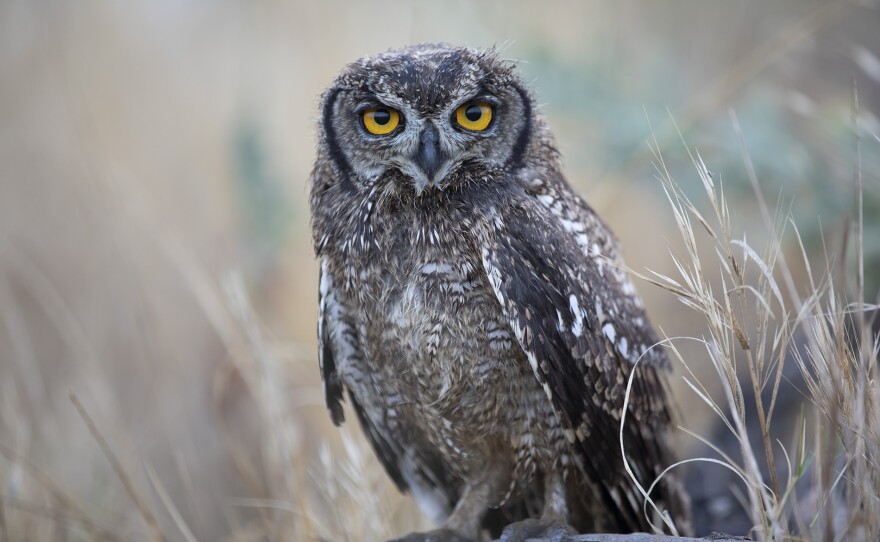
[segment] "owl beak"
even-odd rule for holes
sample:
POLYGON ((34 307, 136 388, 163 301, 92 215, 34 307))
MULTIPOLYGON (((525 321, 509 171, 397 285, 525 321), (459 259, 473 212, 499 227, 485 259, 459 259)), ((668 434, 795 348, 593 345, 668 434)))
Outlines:
POLYGON ((438 129, 429 121, 421 133, 417 153, 415 157, 415 162, 425 174, 429 181, 433 184, 435 173, 439 170, 444 158, 440 146, 438 129))

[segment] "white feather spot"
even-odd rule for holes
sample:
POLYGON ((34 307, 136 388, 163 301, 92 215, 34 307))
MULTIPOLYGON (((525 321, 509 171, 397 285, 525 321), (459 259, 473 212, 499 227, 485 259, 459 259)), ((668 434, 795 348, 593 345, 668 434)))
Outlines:
MULTIPOLYGON (((538 365, 536 356, 532 352, 527 352, 527 358, 531 366, 536 375, 538 372, 538 365)), ((545 383, 545 389, 549 395, 549 388, 547 388, 545 383)), ((518 336, 521 336, 521 333, 517 333, 518 336)))
POLYGON ((548 399, 548 400, 552 401, 553 400, 552 395, 552 393, 548 383, 544 382, 546 383, 543 383, 543 388, 548 399))
POLYGON ((596 262, 600 275, 604 277, 604 266, 605 262, 602 253, 597 243, 593 243, 591 250, 596 262))
POLYGON ((626 338, 622 336, 617 346, 619 351, 622 356, 627 357, 628 357, 628 342, 626 338))
POLYGON ((573 233, 580 233, 584 231, 584 226, 580 222, 564 219, 566 218, 560 218, 560 222, 566 232, 573 233))
POLYGON ((548 207, 552 206, 555 200, 553 196, 545 194, 537 195, 537 199, 543 204, 548 207))
POLYGON ((319 286, 319 291, 322 296, 326 296, 329 292, 332 286, 332 280, 330 276, 328 258, 321 258, 321 278, 319 286))
POLYGON ((603 333, 610 342, 614 343, 616 338, 616 331, 614 327, 611 323, 606 323, 602 328, 603 333))
POLYGON ((507 330, 500 328, 495 328, 488 332, 487 336, 491 339, 509 339, 510 336, 507 330))
POLYGON ((424 264, 421 268, 421 272, 426 275, 435 274, 452 274, 454 270, 452 266, 448 263, 436 262, 431 262, 424 264))
POLYGON ((574 322, 572 325, 572 332, 576 337, 580 337, 583 332, 583 313, 576 297, 573 293, 569 299, 570 307, 569 307, 574 317, 574 322))
POLYGON ((576 314, 580 312, 579 304, 577 299, 575 295, 571 294, 569 299, 570 305, 570 309, 573 314, 576 314))

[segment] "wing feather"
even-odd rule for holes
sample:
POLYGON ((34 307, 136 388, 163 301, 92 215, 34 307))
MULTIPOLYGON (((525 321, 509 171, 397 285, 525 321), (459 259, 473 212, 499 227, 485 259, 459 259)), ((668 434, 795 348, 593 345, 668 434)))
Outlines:
MULTIPOLYGON (((627 457, 645 488, 669 461, 664 435, 670 422, 663 382, 657 370, 669 364, 662 349, 649 349, 657 340, 625 272, 616 266, 615 240, 587 206, 572 192, 564 197, 546 192, 524 197, 500 211, 493 209, 476 229, 486 275, 518 341, 565 428, 565 435, 580 453, 580 463, 587 477, 596 485, 607 508, 621 528, 651 529, 641 510, 642 499, 625 473, 620 455, 618 435, 626 385, 636 359, 644 355, 636 373, 624 438, 627 457)), ((677 497, 661 494, 669 489, 660 484, 660 495, 652 495, 669 507, 680 508, 677 497)))
POLYGON ((319 363, 325 394, 325 400, 332 422, 338 426, 344 421, 344 414, 342 406, 343 398, 343 388, 334 357, 331 333, 340 325, 340 316, 341 307, 337 298, 337 293, 332 278, 327 267, 327 259, 322 257, 320 274, 318 331, 319 351, 319 363))

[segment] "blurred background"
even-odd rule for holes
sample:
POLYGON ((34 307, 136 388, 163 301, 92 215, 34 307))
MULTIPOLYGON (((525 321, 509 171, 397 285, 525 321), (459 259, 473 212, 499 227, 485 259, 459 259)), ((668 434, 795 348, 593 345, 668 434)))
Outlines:
MULTIPOLYGON (((0 5, 0 540, 374 540, 428 525, 413 504, 392 487, 352 421, 333 429, 324 408, 316 357, 317 270, 309 234, 308 177, 314 155, 318 96, 347 62, 394 47, 428 40, 502 49, 532 85, 563 152, 567 177, 618 233, 631 268, 676 274, 670 255, 680 241, 646 141, 656 138, 672 175, 698 203, 706 200, 680 135, 723 183, 738 228, 758 244, 767 231, 759 219, 732 110, 770 206, 793 214, 808 249, 819 257, 842 237, 855 210, 856 132, 860 137, 864 193, 867 290, 872 300, 880 281, 880 7, 877 2, 812 1, 532 2, 319 2, 168 0, 133 2, 4 0, 0 5), (91 432, 71 397, 73 393, 97 428, 91 432), (116 471, 102 446, 119 461, 116 471), (855 122, 854 84, 860 101, 855 122)), ((670 336, 700 336, 701 319, 660 289, 643 282, 639 286, 655 324, 670 336)), ((712 420, 676 380, 684 426, 706 431, 712 420)), ((695 443, 683 435, 678 446, 685 456, 695 443)))

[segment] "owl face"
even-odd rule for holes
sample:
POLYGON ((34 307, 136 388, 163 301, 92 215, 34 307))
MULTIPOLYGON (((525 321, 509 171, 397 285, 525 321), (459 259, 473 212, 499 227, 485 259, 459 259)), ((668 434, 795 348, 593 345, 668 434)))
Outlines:
POLYGON ((410 187, 418 194, 434 189, 442 190, 487 171, 513 167, 522 156, 529 138, 532 105, 530 98, 512 65, 498 58, 494 51, 478 51, 441 45, 420 45, 359 60, 348 66, 324 95, 322 127, 328 152, 339 170, 353 182, 369 187, 382 179, 410 187))

